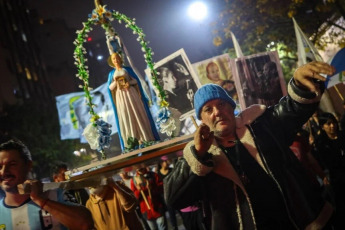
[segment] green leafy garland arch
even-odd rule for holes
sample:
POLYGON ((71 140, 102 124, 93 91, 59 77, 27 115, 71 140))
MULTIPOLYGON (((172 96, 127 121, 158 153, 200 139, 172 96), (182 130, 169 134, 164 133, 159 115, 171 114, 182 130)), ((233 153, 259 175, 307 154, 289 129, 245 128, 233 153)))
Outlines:
POLYGON ((139 42, 142 48, 144 55, 145 61, 147 65, 151 72, 153 86, 157 89, 159 93, 160 103, 160 107, 168 107, 168 104, 165 99, 165 94, 162 88, 158 83, 156 70, 154 69, 154 65, 152 59, 153 52, 145 40, 145 35, 142 29, 137 26, 134 19, 129 18, 129 17, 114 10, 107 10, 106 5, 102 6, 103 5, 96 4, 96 8, 92 12, 87 21, 82 23, 84 27, 80 30, 76 31, 77 37, 74 42, 75 48, 74 52, 75 64, 78 69, 78 74, 75 75, 85 84, 78 87, 83 88, 87 100, 86 104, 90 107, 91 121, 95 125, 95 123, 100 117, 95 113, 93 108, 97 105, 92 103, 92 98, 89 91, 93 89, 89 87, 89 74, 88 67, 86 64, 87 60, 84 55, 86 54, 86 50, 83 45, 87 38, 89 33, 92 29, 91 25, 101 25, 105 31, 106 35, 111 36, 116 36, 117 34, 110 23, 115 19, 118 20, 119 24, 123 22, 125 23, 125 27, 132 29, 133 33, 138 35, 137 41, 139 42))

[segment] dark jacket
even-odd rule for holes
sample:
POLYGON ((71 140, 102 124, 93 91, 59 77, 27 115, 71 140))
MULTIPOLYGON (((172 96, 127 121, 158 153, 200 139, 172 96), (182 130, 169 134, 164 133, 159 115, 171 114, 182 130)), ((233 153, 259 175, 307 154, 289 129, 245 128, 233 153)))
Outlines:
POLYGON ((343 131, 338 131, 338 138, 333 140, 328 137, 324 130, 315 140, 312 152, 315 157, 321 166, 329 171, 330 181, 332 185, 341 184, 345 187, 345 155, 344 157, 345 149, 345 130, 341 130, 343 131))
MULTIPOLYGON (((328 219, 332 212, 331 206, 322 199, 320 192, 314 190, 303 168, 289 148, 297 131, 307 120, 317 108, 321 93, 317 97, 296 87, 291 80, 288 89, 289 96, 284 97, 276 106, 268 108, 264 106, 256 105, 249 107, 236 117, 236 129, 237 135, 243 145, 257 162, 274 181, 284 202, 290 220, 296 229, 304 229, 309 225, 323 225, 328 219)), ((175 166, 173 172, 164 179, 165 198, 168 204, 177 209, 193 204, 197 200, 203 200, 211 213, 207 217, 207 222, 211 223, 210 229, 257 229, 250 199, 238 175, 224 153, 215 141, 208 151, 212 156, 211 161, 203 162, 195 157, 191 148, 194 142, 190 142, 184 149, 184 157, 179 160, 175 166)))

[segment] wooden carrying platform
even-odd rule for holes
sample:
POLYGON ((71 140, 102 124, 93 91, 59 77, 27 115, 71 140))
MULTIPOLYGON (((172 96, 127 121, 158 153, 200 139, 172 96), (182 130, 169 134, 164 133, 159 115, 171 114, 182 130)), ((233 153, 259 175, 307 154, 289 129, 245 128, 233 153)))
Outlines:
POLYGON ((135 168, 144 163, 146 166, 151 163, 156 163, 157 159, 162 156, 168 155, 172 158, 177 158, 176 152, 183 150, 186 144, 193 139, 194 134, 190 134, 185 136, 177 137, 173 139, 166 141, 144 148, 140 149, 104 160, 87 165, 87 166, 76 168, 65 173, 70 179, 68 180, 73 181, 82 180, 93 177, 98 176, 102 176, 105 174, 114 174, 120 171, 125 168, 130 167, 135 168))

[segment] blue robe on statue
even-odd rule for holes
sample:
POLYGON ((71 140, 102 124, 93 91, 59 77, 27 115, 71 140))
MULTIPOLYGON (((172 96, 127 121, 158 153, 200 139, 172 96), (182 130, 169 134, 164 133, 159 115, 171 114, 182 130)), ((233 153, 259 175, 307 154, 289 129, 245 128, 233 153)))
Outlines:
POLYGON ((130 137, 136 138, 140 141, 154 141, 160 139, 157 131, 156 126, 149 109, 148 103, 148 99, 142 88, 141 83, 138 77, 130 67, 123 67, 119 70, 113 69, 108 76, 108 91, 112 104, 115 116, 115 119, 122 151, 127 147, 127 139, 130 137), (122 90, 120 85, 124 82, 128 82, 129 86, 127 90, 122 90), (110 90, 109 87, 112 84, 116 84, 115 90, 110 90), (113 81, 117 78, 116 82, 113 81))

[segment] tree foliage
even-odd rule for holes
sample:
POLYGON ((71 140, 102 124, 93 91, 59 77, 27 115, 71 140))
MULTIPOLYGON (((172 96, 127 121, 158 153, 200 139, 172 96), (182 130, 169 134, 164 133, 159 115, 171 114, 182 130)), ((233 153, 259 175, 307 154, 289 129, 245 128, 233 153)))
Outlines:
POLYGON ((20 140, 28 147, 32 155, 33 161, 33 170, 37 178, 49 177, 51 173, 51 166, 57 161, 61 161, 65 162, 72 167, 76 167, 82 165, 86 165, 90 160, 89 156, 78 157, 73 154, 74 150, 79 149, 82 147, 79 141, 71 140, 60 140, 59 132, 59 124, 56 109, 44 107, 43 108, 31 103, 24 103, 26 104, 9 105, 5 105, 3 112, 0 117, 0 127, 1 133, 18 138, 20 140))
POLYGON ((294 29, 292 19, 293 16, 306 35, 310 37, 319 50, 323 48, 329 43, 336 43, 341 47, 345 47, 345 38, 338 39, 340 34, 344 34, 345 30, 345 25, 339 25, 338 21, 341 17, 345 19, 345 1, 341 0, 225 0, 225 6, 220 14, 218 19, 214 24, 214 32, 215 36, 214 43, 217 46, 223 46, 224 49, 229 47, 231 40, 230 32, 233 32, 238 40, 242 49, 245 54, 252 54, 266 51, 269 43, 280 44, 284 44, 287 53, 296 52, 296 42, 294 29), (329 33, 325 36, 327 29, 329 33))

